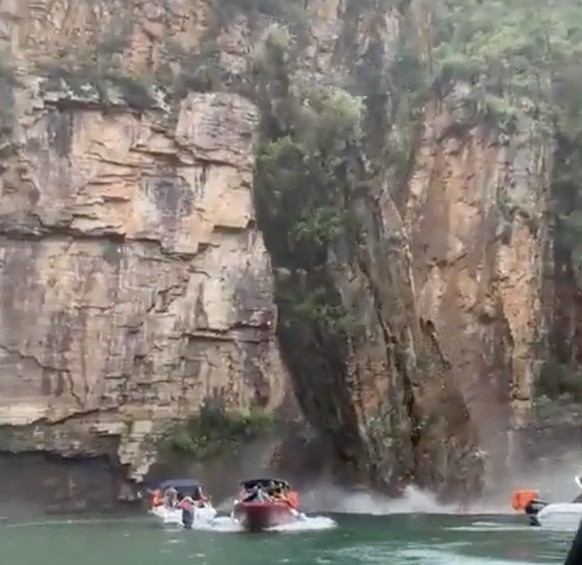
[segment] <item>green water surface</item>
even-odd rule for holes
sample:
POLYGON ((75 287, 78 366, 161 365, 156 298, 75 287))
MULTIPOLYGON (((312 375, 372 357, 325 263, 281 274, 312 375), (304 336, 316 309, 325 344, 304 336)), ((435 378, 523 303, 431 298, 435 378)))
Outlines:
POLYGON ((1 564, 10 565, 263 565, 272 564, 301 565, 415 564, 445 565, 458 563, 492 565, 526 563, 562 563, 574 533, 546 531, 529 527, 519 519, 484 516, 416 515, 364 516, 345 515, 332 517, 338 522, 336 528, 317 530, 317 518, 303 531, 251 534, 228 531, 191 531, 163 528, 147 519, 140 518, 59 521, 32 523, 6 523, 0 527, 1 564))

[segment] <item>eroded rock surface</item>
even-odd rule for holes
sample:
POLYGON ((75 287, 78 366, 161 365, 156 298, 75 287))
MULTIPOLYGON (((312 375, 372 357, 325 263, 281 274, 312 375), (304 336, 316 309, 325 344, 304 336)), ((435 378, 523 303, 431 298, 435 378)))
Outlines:
POLYGON ((543 271, 549 244, 546 222, 552 157, 552 141, 541 134, 535 121, 522 115, 514 136, 508 137, 485 125, 469 125, 459 115, 453 99, 443 106, 434 105, 429 111, 408 190, 407 221, 411 235, 415 281, 420 317, 433 321, 439 343, 479 429, 479 436, 495 464, 503 474, 509 453, 509 430, 526 425, 534 397, 534 384, 539 372, 539 346, 545 338, 545 323, 542 302, 544 287, 543 271))
POLYGON ((277 316, 273 304, 269 257, 255 225, 252 198, 252 138, 258 114, 252 103, 234 94, 193 94, 182 101, 174 129, 163 127, 152 117, 47 108, 24 133, 24 145, 5 163, 2 181, 0 316, 0 419, 5 425, 26 426, 30 434, 12 434, 15 449, 43 449, 68 454, 92 452, 92 435, 114 435, 121 438, 118 450, 120 462, 130 466, 132 476, 140 477, 147 468, 147 439, 160 423, 192 413, 206 396, 220 395, 232 408, 248 409, 251 404, 271 409, 282 401, 285 380, 273 336, 277 316))

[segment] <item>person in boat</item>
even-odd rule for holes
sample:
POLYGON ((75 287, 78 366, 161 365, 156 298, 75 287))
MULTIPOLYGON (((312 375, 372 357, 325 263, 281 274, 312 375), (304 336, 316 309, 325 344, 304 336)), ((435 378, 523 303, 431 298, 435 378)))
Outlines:
POLYGON ((524 506, 524 511, 531 519, 532 523, 536 523, 535 517, 540 510, 546 505, 543 501, 536 497, 534 497, 524 506))
POLYGON ((243 502, 250 502, 255 501, 258 497, 258 493, 259 487, 260 486, 256 485, 255 486, 243 493, 243 502))
POLYGON ((191 529, 194 522, 194 516, 196 501, 190 496, 181 496, 179 501, 176 507, 182 510, 182 522, 183 526, 187 529, 191 529))
POLYGON ((178 498, 178 490, 173 487, 169 487, 164 494, 164 504, 167 508, 172 509, 176 508, 179 501, 178 498))
POLYGON ((192 498, 196 505, 196 506, 200 507, 204 507, 208 501, 207 497, 205 497, 200 487, 197 487, 194 492, 192 498))
POLYGON ((270 493, 271 497, 276 500, 283 500, 284 498, 284 494, 282 488, 279 486, 275 486, 270 493))
POLYGON ((263 488, 259 485, 255 485, 245 496, 243 499, 243 502, 250 502, 254 501, 261 502, 269 502, 270 498, 267 492, 265 492, 263 488))
POLYGON ((257 496, 257 500, 260 502, 269 502, 271 501, 271 497, 268 491, 267 493, 263 488, 259 486, 257 496))

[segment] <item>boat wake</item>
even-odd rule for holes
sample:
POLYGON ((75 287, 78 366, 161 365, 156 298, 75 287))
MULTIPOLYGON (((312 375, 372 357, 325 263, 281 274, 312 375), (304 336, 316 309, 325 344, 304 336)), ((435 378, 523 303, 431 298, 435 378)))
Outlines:
MULTIPOLYGON (((323 516, 310 516, 302 515, 298 521, 292 523, 276 526, 268 529, 265 531, 284 533, 327 530, 337 527, 337 523, 333 519, 323 516)), ((240 524, 228 516, 221 516, 209 522, 201 522, 193 524, 192 530, 203 531, 209 531, 223 533, 232 533, 245 531, 240 524)))
POLYGON ((295 532, 316 531, 332 529, 338 526, 336 521, 331 518, 324 516, 310 516, 302 515, 302 518, 296 522, 278 526, 271 528, 270 531, 283 532, 295 532))

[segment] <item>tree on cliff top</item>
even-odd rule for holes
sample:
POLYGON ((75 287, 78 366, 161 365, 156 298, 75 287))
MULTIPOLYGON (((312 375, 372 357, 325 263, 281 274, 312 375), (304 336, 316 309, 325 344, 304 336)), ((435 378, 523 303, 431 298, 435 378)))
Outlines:
POLYGON ((434 39, 431 57, 434 62, 433 75, 435 79, 463 81, 471 86, 473 95, 480 97, 493 112, 507 110, 521 98, 535 103, 534 111, 551 117, 557 115, 564 102, 561 98, 565 90, 558 85, 574 76, 582 74, 582 0, 532 0, 525 2, 518 0, 446 0, 433 3, 434 39))

